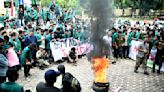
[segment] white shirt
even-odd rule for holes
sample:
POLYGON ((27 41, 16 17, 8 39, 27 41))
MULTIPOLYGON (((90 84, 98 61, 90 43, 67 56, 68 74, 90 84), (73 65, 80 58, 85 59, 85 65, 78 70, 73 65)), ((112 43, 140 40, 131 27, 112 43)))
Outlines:
POLYGON ((112 37, 111 37, 107 35, 106 34, 103 38, 104 41, 108 44, 110 45, 108 46, 112 46, 112 37))

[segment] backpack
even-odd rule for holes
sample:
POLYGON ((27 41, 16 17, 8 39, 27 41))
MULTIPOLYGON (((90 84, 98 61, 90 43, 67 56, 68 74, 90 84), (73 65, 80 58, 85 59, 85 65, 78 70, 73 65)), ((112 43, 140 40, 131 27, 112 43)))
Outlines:
POLYGON ((73 75, 69 73, 65 73, 65 75, 64 75, 62 80, 63 88, 64 92, 81 92, 81 87, 80 83, 73 75))

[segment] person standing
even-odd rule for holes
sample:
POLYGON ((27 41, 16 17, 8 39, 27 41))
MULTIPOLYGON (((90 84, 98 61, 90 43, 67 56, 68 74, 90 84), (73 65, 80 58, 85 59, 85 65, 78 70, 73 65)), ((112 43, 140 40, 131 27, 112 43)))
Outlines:
POLYGON ((4 55, 2 46, 4 45, 4 41, 1 37, 0 40, 0 84, 5 82, 6 80, 6 75, 8 68, 8 61, 6 57, 4 55))
POLYGON ((136 73, 138 73, 138 71, 137 71, 141 64, 143 64, 144 68, 144 73, 145 75, 149 75, 149 73, 147 71, 147 58, 149 54, 149 49, 148 38, 146 35, 146 37, 142 43, 139 47, 138 49, 138 53, 136 57, 137 59, 134 71, 136 73))
POLYGON ((104 39, 106 44, 107 44, 107 49, 106 47, 107 51, 107 58, 111 58, 109 59, 113 62, 111 63, 115 63, 112 51, 112 32, 110 31, 106 33, 108 34, 104 36, 103 39, 104 39))
POLYGON ((157 73, 160 74, 160 70, 162 66, 163 61, 162 63, 162 57, 164 54, 164 46, 163 48, 162 42, 158 42, 157 45, 157 51, 155 59, 155 62, 153 64, 153 70, 152 71, 154 74, 155 70, 155 66, 158 65, 159 65, 159 67, 157 73))

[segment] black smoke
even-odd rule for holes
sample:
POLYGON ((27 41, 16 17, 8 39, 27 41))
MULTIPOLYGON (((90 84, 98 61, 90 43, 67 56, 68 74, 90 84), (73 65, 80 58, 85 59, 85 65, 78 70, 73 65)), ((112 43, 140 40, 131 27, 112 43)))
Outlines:
POLYGON ((91 22, 91 29, 90 31, 91 35, 90 42, 93 46, 94 47, 89 56, 94 57, 102 57, 106 55, 107 53, 105 52, 109 51, 109 47, 103 39, 104 35, 106 34, 106 30, 111 28, 113 24, 113 13, 112 4, 112 0, 90 0, 89 5, 89 15, 92 17, 91 22))

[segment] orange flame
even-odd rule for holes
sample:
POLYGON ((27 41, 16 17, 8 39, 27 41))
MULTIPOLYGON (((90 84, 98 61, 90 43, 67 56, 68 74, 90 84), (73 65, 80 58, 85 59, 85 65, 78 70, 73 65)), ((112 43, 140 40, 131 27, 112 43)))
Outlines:
POLYGON ((94 70, 95 78, 95 82, 102 83, 107 83, 108 81, 106 73, 106 71, 109 66, 109 60, 105 58, 92 58, 93 64, 92 69, 94 70))

